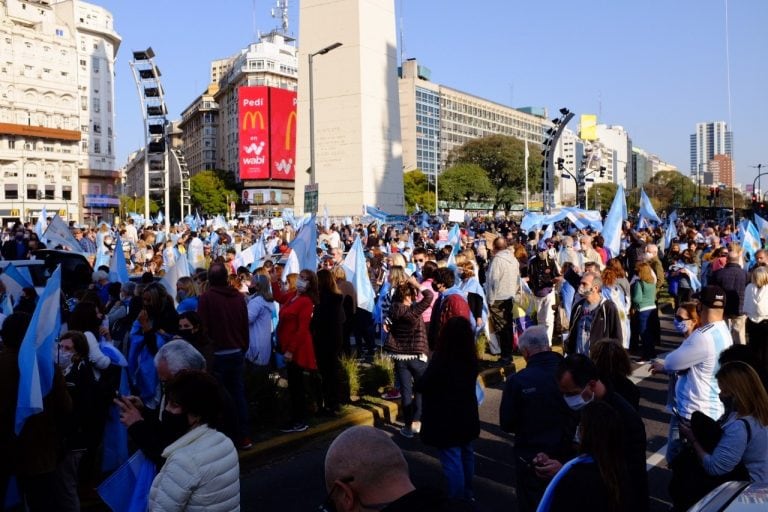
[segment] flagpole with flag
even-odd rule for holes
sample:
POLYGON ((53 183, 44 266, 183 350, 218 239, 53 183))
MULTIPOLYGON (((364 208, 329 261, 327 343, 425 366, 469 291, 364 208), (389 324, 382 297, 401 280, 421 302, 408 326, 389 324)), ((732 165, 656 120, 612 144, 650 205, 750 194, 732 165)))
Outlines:
POLYGON ((18 436, 28 418, 43 411, 43 399, 51 392, 54 375, 54 346, 61 327, 61 309, 60 305, 61 283, 61 267, 59 266, 49 279, 36 307, 29 326, 19 349, 18 361, 20 373, 15 420, 15 432, 18 436))

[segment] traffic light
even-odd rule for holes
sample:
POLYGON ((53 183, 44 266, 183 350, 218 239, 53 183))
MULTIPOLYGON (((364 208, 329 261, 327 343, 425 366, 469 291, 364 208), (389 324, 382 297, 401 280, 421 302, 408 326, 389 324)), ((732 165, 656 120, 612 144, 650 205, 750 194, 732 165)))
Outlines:
POLYGON ((599 170, 599 174, 600 178, 604 178, 605 176, 606 167, 601 166, 599 170))
POLYGON ((557 161, 557 169, 560 170, 564 170, 564 162, 565 162, 564 158, 558 158, 557 161))

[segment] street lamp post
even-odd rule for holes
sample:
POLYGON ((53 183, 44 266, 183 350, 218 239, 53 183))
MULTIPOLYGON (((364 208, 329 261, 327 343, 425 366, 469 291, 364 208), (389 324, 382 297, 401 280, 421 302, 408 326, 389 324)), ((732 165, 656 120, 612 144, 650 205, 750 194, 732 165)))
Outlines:
POLYGON ((315 167, 315 144, 314 137, 315 133, 314 128, 314 103, 313 80, 313 60, 315 56, 323 55, 343 45, 341 42, 336 42, 317 51, 308 55, 309 71, 309 106, 310 152, 310 185, 314 185, 316 180, 315 167))

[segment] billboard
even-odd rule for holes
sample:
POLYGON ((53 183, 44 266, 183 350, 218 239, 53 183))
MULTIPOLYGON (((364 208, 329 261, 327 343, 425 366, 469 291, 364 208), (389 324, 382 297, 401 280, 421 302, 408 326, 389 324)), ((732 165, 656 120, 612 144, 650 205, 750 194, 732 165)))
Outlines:
POLYGON ((243 204, 266 205, 279 205, 282 201, 282 191, 274 189, 242 189, 241 199, 243 204))
POLYGON ((597 116, 590 114, 582 114, 580 117, 580 131, 579 136, 582 140, 589 141, 593 141, 598 139, 596 130, 597 126, 597 116))
POLYGON ((297 99, 296 92, 277 88, 270 88, 270 113, 269 117, 270 137, 270 158, 271 162, 270 177, 275 180, 295 180, 296 135, 297 123, 296 119, 297 111, 297 99))
POLYGON ((269 179, 270 162, 269 153, 270 149, 269 142, 270 137, 268 119, 269 102, 268 100, 269 88, 263 87, 240 87, 238 91, 239 152, 239 175, 241 180, 264 179, 269 179))

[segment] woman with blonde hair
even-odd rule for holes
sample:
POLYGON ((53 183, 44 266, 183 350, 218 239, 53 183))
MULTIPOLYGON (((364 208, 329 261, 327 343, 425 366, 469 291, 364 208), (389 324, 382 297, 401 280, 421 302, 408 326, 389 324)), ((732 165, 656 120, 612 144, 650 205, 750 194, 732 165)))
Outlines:
POLYGON ((733 361, 722 365, 716 376, 720 391, 720 398, 725 406, 725 412, 718 422, 723 432, 717 442, 708 442, 700 432, 701 439, 693 431, 690 424, 680 424, 680 431, 690 442, 701 467, 685 467, 690 487, 670 488, 675 505, 683 509, 725 481, 736 480, 748 480, 760 484, 768 484, 768 394, 763 386, 757 373, 746 362, 733 361))
POLYGON ((648 361, 656 357, 655 342, 659 337, 660 330, 658 312, 656 305, 656 280, 650 265, 646 262, 639 262, 636 268, 637 276, 631 286, 631 303, 635 313, 642 353, 642 361, 648 361))
POLYGON ((199 294, 197 285, 191 277, 182 277, 177 280, 176 287, 176 300, 178 304, 177 311, 180 314, 189 311, 197 311, 199 294))
POLYGON ((768 267, 756 267, 752 272, 751 281, 747 286, 744 293, 744 311, 747 316, 746 331, 748 338, 748 344, 763 368, 768 368, 768 285, 768 267))

